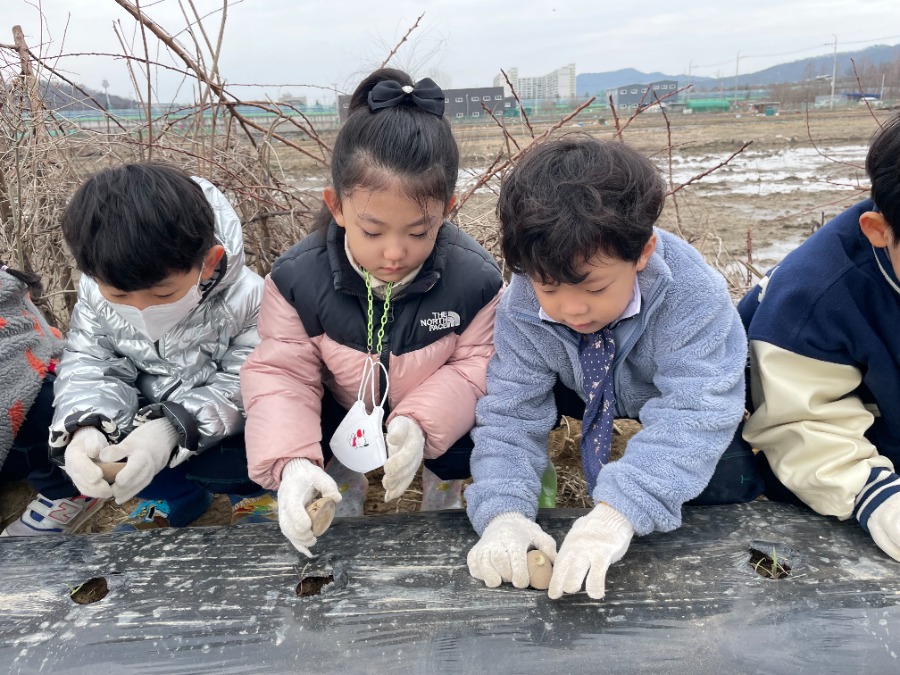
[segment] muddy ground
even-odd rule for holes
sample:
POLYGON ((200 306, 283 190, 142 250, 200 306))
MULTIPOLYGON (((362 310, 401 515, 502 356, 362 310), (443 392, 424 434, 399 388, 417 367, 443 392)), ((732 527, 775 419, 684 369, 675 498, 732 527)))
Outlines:
MULTIPOLYGON (((765 270, 808 236, 818 226, 861 197, 865 189, 864 159, 867 140, 889 113, 855 110, 817 113, 808 118, 798 114, 773 116, 689 115, 639 115, 621 136, 654 159, 668 178, 671 190, 690 182, 677 190, 667 206, 660 225, 685 236, 728 278, 736 298, 748 287, 748 270, 765 270), (732 160, 702 178, 696 178, 720 165, 749 141, 753 142, 732 160)), ((581 476, 578 446, 579 422, 569 420, 551 435, 549 448, 559 473, 559 506, 589 506, 581 476)), ((462 155, 461 191, 493 161, 506 144, 497 130, 485 127, 456 128, 462 155)), ((489 247, 496 243, 494 209, 496 184, 495 180, 471 197, 459 213, 458 221, 489 247)), ((402 499, 385 505, 379 472, 372 472, 366 514, 418 510, 421 486, 418 477, 402 499)), ((0 528, 18 516, 34 495, 28 485, 22 482, 0 487, 0 528)), ((558 133, 588 133, 599 138, 613 138, 616 129, 609 120, 575 119, 558 133)), ((120 506, 107 504, 86 531, 106 532, 129 513, 137 501, 120 506)), ((211 509, 194 525, 216 525, 229 523, 230 509, 226 497, 218 496, 211 509)), ((621 419, 614 443, 614 454, 623 452, 628 439, 640 426, 634 422, 621 419)), ((306 166, 284 162, 298 183, 322 184, 321 175, 311 176, 306 166)), ((530 137, 523 124, 510 131, 522 146, 530 137)))
MULTIPOLYGON (((856 109, 832 113, 788 114, 775 116, 721 115, 671 115, 667 121, 661 114, 642 114, 620 134, 625 140, 652 158, 665 175, 674 194, 668 201, 660 225, 666 229, 681 233, 730 279, 736 297, 746 291, 748 266, 763 272, 824 222, 861 197, 866 189, 864 162, 867 141, 890 112, 856 109)), ((458 220, 481 233, 484 240, 495 227, 494 213, 495 195, 491 189, 482 189, 463 207, 458 220)), ((458 134, 463 155, 473 177, 490 164, 500 146, 497 140, 490 141, 485 131, 458 134)), ((587 133, 597 138, 612 139, 616 134, 613 124, 586 120, 565 126, 559 133, 587 133)))

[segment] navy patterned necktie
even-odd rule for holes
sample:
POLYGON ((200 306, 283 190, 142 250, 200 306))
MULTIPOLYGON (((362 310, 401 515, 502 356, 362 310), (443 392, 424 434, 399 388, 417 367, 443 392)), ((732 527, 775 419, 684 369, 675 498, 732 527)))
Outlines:
POLYGON ((581 448, 582 463, 589 491, 593 492, 599 472, 609 460, 611 450, 615 409, 614 379, 612 375, 612 366, 615 354, 615 342, 611 329, 605 328, 597 332, 580 337, 579 358, 582 369, 584 387, 587 398, 582 427, 581 448))

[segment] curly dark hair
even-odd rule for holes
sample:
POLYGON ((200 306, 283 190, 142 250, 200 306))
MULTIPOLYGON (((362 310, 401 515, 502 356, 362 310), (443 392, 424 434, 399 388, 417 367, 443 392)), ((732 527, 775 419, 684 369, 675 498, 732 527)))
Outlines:
POLYGON ((529 152, 503 179, 497 210, 501 232, 501 248, 507 264, 516 273, 526 275, 543 283, 577 284, 586 277, 578 269, 598 254, 633 262, 638 261, 663 208, 666 193, 664 180, 654 165, 637 151, 619 141, 598 141, 585 135, 569 135, 557 140, 542 143, 529 152))

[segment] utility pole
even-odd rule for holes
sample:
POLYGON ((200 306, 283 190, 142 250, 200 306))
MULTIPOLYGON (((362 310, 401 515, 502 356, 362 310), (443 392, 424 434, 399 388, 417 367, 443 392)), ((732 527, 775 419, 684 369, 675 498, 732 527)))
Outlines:
POLYGON ((737 94, 738 84, 739 70, 740 54, 742 53, 738 50, 736 57, 736 61, 735 78, 733 99, 734 106, 736 110, 737 107, 737 94))
POLYGON ((691 79, 692 73, 692 60, 690 60, 688 69, 687 73, 688 77, 687 88, 685 91, 685 102, 689 101, 690 92, 692 88, 692 83, 691 79))
POLYGON ((108 95, 109 82, 105 79, 103 79, 101 85, 104 91, 106 100, 106 109, 108 112, 110 108, 109 93, 108 95))
POLYGON ((834 108, 835 94, 836 67, 837 53, 837 37, 834 33, 833 36, 834 40, 833 65, 831 84, 830 109, 832 112, 834 108))

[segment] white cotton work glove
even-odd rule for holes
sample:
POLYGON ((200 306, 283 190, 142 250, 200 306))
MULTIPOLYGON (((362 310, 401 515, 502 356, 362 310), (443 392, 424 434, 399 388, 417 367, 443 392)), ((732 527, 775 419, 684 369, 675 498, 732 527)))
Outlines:
POLYGON ((178 442, 178 433, 174 426, 165 418, 158 418, 146 422, 138 426, 119 444, 109 446, 100 453, 100 460, 104 462, 120 462, 127 459, 126 465, 118 474, 112 486, 112 492, 117 504, 121 504, 130 499, 147 486, 160 471, 167 465, 178 442))
POLYGON ((80 427, 74 434, 64 453, 65 471, 78 489, 84 495, 97 498, 108 499, 113 496, 112 488, 103 477, 102 470, 95 462, 99 457, 101 451, 109 445, 107 438, 97 427, 80 427))
POLYGON ((610 565, 620 560, 627 550, 634 535, 633 527, 627 519, 613 507, 601 503, 588 514, 577 519, 564 539, 555 563, 548 591, 549 598, 558 599, 565 593, 578 593, 585 582, 587 593, 592 599, 602 599, 605 594, 606 573, 610 565))
POLYGON ((306 507, 317 498, 316 493, 337 503, 343 499, 336 482, 324 470, 309 460, 302 458, 295 458, 285 464, 282 472, 281 483, 277 494, 279 526, 282 532, 295 548, 308 557, 313 557, 310 549, 318 540, 312 531, 312 523, 306 507))
POLYGON ((407 490, 422 462, 424 450, 425 438, 418 424, 413 420, 404 416, 396 416, 388 425, 386 438, 388 458, 384 466, 384 476, 382 482, 385 492, 385 502, 398 498, 407 490))
POLYGON ((552 562, 557 556, 555 540, 541 529, 539 525, 516 511, 499 515, 490 521, 479 540, 467 554, 467 562, 470 574, 475 578, 484 581, 487 587, 497 587, 504 582, 511 582, 515 588, 527 588, 530 582, 527 566, 527 554, 530 549, 538 549, 552 562))
POLYGON ((867 502, 871 502, 876 497, 887 491, 890 495, 879 505, 869 513, 866 525, 870 535, 879 548, 895 560, 900 562, 900 477, 895 473, 885 469, 869 481, 857 497, 856 512, 857 518, 865 518, 867 502), (863 504, 858 502, 863 497, 863 504))
POLYGON ((877 545, 894 560, 900 562, 900 492, 889 498, 874 511, 870 517, 868 524, 870 534, 877 545))

